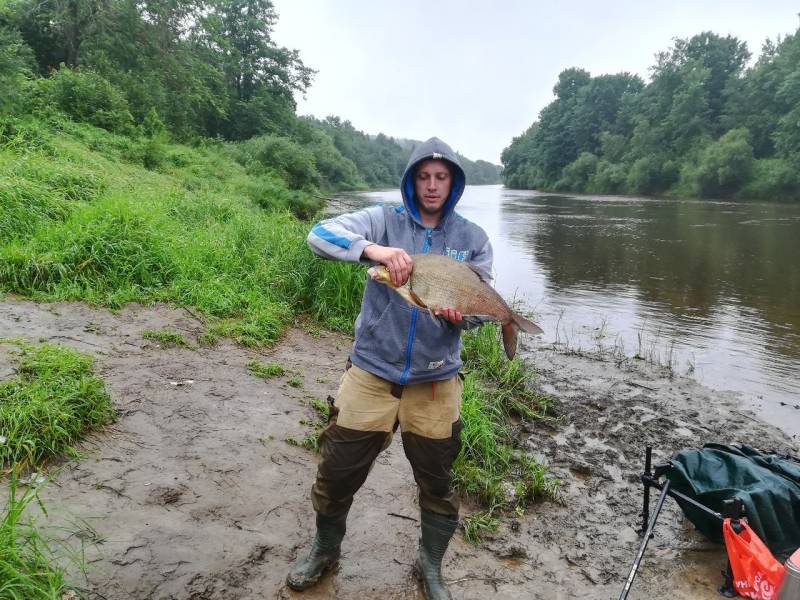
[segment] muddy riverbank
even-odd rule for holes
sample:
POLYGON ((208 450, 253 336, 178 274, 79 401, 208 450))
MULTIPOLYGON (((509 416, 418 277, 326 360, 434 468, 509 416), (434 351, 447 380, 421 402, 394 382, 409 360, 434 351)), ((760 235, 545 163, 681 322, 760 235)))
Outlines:
MULTIPOLYGON (((256 353, 224 342, 213 348, 162 348, 142 337, 145 330, 171 329, 193 342, 206 328, 194 314, 180 308, 130 306, 116 314, 77 303, 39 304, 7 298, 0 303, 0 336, 57 342, 93 354, 120 416, 115 425, 91 437, 81 459, 65 464, 42 495, 51 515, 51 534, 86 550, 87 574, 73 577, 91 599, 422 598, 411 572, 418 527, 414 483, 398 437, 380 458, 354 503, 339 569, 306 594, 291 593, 281 583, 289 565, 309 540, 313 516, 308 494, 316 466, 316 455, 285 440, 305 435, 311 400, 333 394, 351 342, 341 335, 294 329, 272 352, 256 353), (246 367, 252 359, 279 362, 291 371, 269 382, 254 377, 246 367)), ((635 529, 642 495, 638 477, 646 444, 654 445, 657 459, 708 442, 744 442, 763 449, 797 449, 798 442, 744 410, 735 394, 714 392, 688 379, 672 379, 657 369, 639 364, 622 365, 559 353, 543 347, 526 348, 539 373, 537 386, 559 400, 553 421, 524 428, 525 442, 562 482, 565 504, 540 503, 518 519, 510 520, 482 548, 474 548, 457 535, 446 558, 444 571, 456 598, 616 598, 639 542, 635 529)), ((700 538, 670 502, 650 545, 631 598, 715 599, 725 550, 700 538)), ((12 373, 7 358, 0 354, 0 377, 12 373)))

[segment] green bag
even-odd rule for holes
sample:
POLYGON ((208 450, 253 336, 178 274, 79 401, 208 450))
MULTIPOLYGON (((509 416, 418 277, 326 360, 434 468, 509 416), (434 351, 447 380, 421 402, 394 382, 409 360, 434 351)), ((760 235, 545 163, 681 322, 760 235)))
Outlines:
MULTIPOLYGON (((717 444, 707 444, 701 450, 693 449, 680 452, 673 457, 665 474, 671 483, 671 489, 682 493, 714 511, 722 513, 724 500, 738 498, 745 504, 747 522, 775 556, 782 560, 800 547, 800 462, 790 457, 773 454, 763 454, 749 447, 717 444)), ((723 540, 721 523, 713 517, 683 502, 678 501, 686 517, 709 539, 719 542, 723 540)))

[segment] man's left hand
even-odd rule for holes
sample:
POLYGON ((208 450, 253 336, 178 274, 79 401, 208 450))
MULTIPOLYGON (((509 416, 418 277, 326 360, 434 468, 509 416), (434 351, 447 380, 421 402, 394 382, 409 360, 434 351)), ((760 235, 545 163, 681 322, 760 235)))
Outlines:
POLYGON ((463 318, 462 314, 458 311, 452 308, 442 308, 434 311, 434 315, 438 316, 443 318, 449 322, 454 325, 459 325, 463 322, 463 318))

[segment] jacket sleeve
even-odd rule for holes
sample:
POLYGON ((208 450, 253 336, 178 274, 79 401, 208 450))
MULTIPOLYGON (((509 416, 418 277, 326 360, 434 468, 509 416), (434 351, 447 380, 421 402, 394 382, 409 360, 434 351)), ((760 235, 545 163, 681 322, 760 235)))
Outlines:
POLYGON ((307 242, 311 250, 317 255, 327 259, 354 262, 360 262, 363 251, 368 245, 379 242, 384 236, 386 228, 385 213, 381 205, 349 213, 321 221, 312 228, 307 238, 307 242))

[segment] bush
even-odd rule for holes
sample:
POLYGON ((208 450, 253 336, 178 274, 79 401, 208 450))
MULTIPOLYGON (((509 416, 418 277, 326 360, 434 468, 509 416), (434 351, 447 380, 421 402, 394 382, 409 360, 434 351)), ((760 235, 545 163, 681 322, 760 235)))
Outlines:
POLYGON ((744 198, 752 198, 768 200, 786 199, 800 200, 800 176, 796 170, 783 159, 763 159, 754 161, 753 166, 752 178, 741 190, 737 195, 744 198))
POLYGON ((626 180, 626 167, 622 164, 613 164, 604 160, 600 160, 593 178, 589 181, 588 188, 588 192, 603 194, 614 194, 623 192, 626 180))
POLYGON ((582 192, 586 191, 588 182, 595 174, 598 164, 598 158, 594 154, 587 152, 582 152, 577 159, 568 165, 563 169, 561 179, 557 181, 554 187, 557 191, 569 191, 582 192))
POLYGON ((288 210, 298 218, 304 220, 308 220, 315 216, 323 206, 322 201, 306 192, 287 189, 285 182, 273 174, 249 178, 240 183, 242 193, 253 200, 259 207, 267 211, 273 211, 288 210))
POLYGON ((675 162, 656 155, 649 155, 636 160, 628 173, 626 184, 627 190, 632 193, 648 194, 654 194, 665 191, 677 180, 678 172, 675 162))
POLYGON ((308 189, 318 186, 320 182, 315 163, 312 153, 288 138, 271 135, 265 135, 245 141, 239 144, 235 152, 235 157, 239 162, 247 167, 250 172, 256 174, 265 170, 274 172, 286 181, 288 186, 293 189, 308 189))
POLYGON ((89 70, 73 70, 62 65, 60 69, 56 71, 47 79, 36 80, 31 89, 33 104, 42 110, 52 105, 77 121, 86 122, 110 131, 125 132, 131 129, 133 122, 126 98, 121 91, 101 76, 89 70))
POLYGON ((698 195, 708 197, 730 197, 751 178, 754 160, 752 147, 749 142, 749 132, 743 128, 729 130, 720 139, 706 147, 701 154, 698 166, 694 171, 694 185, 695 191, 698 195))
POLYGON ((6 28, 2 23, 2 15, 0 15, 0 88, 3 92, 0 96, 0 113, 13 113, 26 112, 20 92, 26 77, 32 70, 33 62, 33 54, 29 47, 24 43, 18 31, 6 28))

